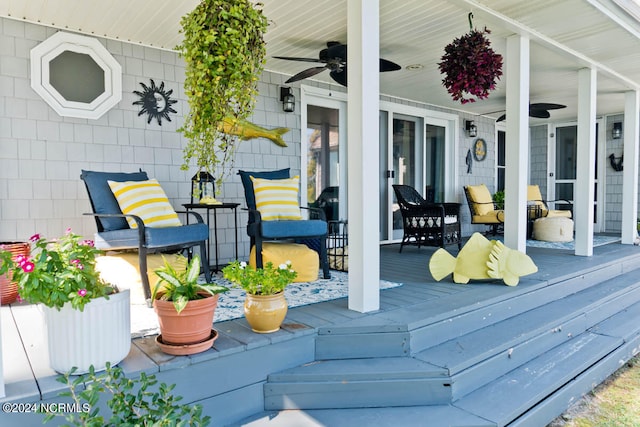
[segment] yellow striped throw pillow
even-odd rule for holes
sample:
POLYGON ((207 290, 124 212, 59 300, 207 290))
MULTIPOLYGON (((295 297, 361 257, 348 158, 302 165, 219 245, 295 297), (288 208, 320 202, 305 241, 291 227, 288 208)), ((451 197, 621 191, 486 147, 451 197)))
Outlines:
POLYGON ((286 179, 274 179, 274 180, 250 177, 253 183, 256 202, 256 207, 260 213, 262 220, 298 220, 302 219, 301 213, 298 200, 299 182, 299 176, 286 179))
MULTIPOLYGON (((164 191, 156 179, 152 179, 145 181, 131 181, 123 182, 107 181, 123 213, 137 215, 143 220, 145 226, 158 228, 165 227, 181 226, 182 225, 175 211, 172 207, 164 191)), ((126 218, 131 228, 137 228, 136 222, 131 218, 126 218)))

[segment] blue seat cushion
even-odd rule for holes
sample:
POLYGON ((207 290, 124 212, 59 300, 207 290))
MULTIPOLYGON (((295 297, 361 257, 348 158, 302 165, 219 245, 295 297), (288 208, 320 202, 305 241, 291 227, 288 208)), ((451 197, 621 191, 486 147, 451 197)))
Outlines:
POLYGON ((285 220, 281 221, 261 221, 262 231, 261 235, 264 240, 273 239, 299 238, 325 236, 327 233, 327 222, 320 220, 285 220))
MULTIPOLYGON (((122 214, 120 207, 107 182, 109 180, 118 182, 133 181, 143 181, 148 180, 147 172, 141 171, 132 173, 112 172, 101 172, 81 170, 81 179, 84 180, 94 212, 100 214, 122 214)), ((104 231, 118 230, 123 229, 129 229, 129 225, 124 218, 107 218, 103 217, 98 219, 104 231)))
MULTIPOLYGON (((197 223, 175 227, 155 228, 145 227, 145 232, 147 248, 151 249, 176 246, 184 246, 206 240, 209 232, 208 227, 205 223, 197 223)), ((95 238, 95 246, 100 249, 107 250, 135 249, 139 247, 138 229, 128 229, 115 230, 96 233, 95 238)))
POLYGON ((290 171, 289 167, 284 169, 269 171, 254 171, 256 172, 239 170, 237 175, 240 175, 244 190, 246 203, 248 208, 255 210, 256 206, 253 183, 250 177, 266 179, 285 179, 290 177, 290 171))

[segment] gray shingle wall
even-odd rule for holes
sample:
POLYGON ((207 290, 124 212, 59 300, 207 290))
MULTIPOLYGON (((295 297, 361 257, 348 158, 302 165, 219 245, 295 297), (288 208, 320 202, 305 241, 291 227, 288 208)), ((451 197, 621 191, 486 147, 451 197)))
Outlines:
MULTIPOLYGON (((68 226, 81 235, 90 236, 96 231, 93 219, 83 217, 81 213, 91 211, 84 185, 79 178, 81 169, 113 171, 133 171, 141 168, 160 181, 175 209, 189 201, 190 180, 196 170, 181 171, 185 139, 177 131, 188 105, 182 89, 184 70, 183 63, 176 53, 110 40, 98 39, 122 66, 123 97, 121 102, 97 120, 61 117, 30 88, 29 50, 56 32, 49 28, 13 20, 0 19, 0 241, 25 240, 36 231, 50 238, 62 234, 68 226), (155 120, 147 124, 146 115, 138 116, 139 106, 131 104, 139 98, 132 92, 142 90, 140 83, 150 84, 152 78, 158 86, 163 81, 166 90, 173 90, 172 98, 179 100, 173 107, 178 113, 170 115, 171 121, 162 120, 161 127, 155 120)), ((283 125, 292 129, 284 137, 289 147, 282 148, 265 139, 257 139, 241 142, 235 165, 248 169, 267 169, 289 167, 297 174, 300 168, 300 115, 282 112, 278 91, 286 77, 266 72, 259 83, 260 94, 251 122, 269 128, 283 125)), ((217 216, 222 260, 233 258, 233 216, 221 211, 217 216)), ((237 176, 231 175, 226 180, 219 198, 225 201, 244 204, 243 190, 237 176)), ((239 210, 239 237, 241 241, 241 254, 247 250, 244 214, 239 210)), ((294 88, 294 92, 299 100, 299 90, 294 88)))

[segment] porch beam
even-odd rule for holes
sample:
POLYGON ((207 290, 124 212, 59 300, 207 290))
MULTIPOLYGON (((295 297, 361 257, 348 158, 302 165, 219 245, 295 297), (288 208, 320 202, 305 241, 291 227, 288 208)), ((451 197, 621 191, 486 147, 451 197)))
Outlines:
POLYGON ((640 100, 638 91, 627 91, 625 95, 624 126, 623 133, 623 153, 626 159, 623 171, 622 211, 621 244, 633 244, 638 236, 637 227, 638 183, 638 173, 640 118, 640 100))
POLYGON ((574 199, 573 210, 576 234, 575 239, 575 255, 584 256, 593 256, 594 205, 595 159, 596 121, 597 71, 592 68, 584 68, 578 71, 578 121, 577 128, 576 183, 574 189, 574 199))
POLYGON ((362 312, 378 310, 380 305, 379 274, 380 261, 379 202, 379 125, 379 0, 349 0, 347 4, 348 72, 347 80, 348 86, 348 138, 347 142, 348 168, 349 269, 348 305, 351 310, 362 312))
POLYGON ((528 123, 529 90, 530 42, 528 38, 520 35, 515 35, 507 38, 506 63, 506 111, 508 112, 506 120, 505 177, 505 213, 504 236, 506 246, 524 252, 526 251, 526 219, 527 211, 526 202, 528 170, 528 123))
MULTIPOLYGON (((568 55, 576 60, 580 66, 588 68, 595 68, 602 74, 622 83, 626 87, 633 90, 640 90, 638 83, 603 63, 599 62, 584 54, 528 26, 493 9, 482 2, 475 0, 449 0, 449 3, 454 4, 460 7, 464 10, 473 10, 476 15, 476 19, 482 19, 488 22, 493 22, 516 33, 527 37, 532 41, 553 51, 563 55, 568 55)), ((616 20, 617 24, 627 28, 627 27, 616 20)), ((586 0, 593 5, 594 0, 586 0)))

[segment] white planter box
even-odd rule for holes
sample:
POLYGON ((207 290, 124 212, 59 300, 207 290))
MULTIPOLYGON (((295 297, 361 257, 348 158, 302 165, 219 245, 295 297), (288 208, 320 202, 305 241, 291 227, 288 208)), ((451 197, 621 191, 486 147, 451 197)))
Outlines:
POLYGON ((125 358, 129 352, 131 344, 130 317, 130 295, 129 290, 125 290, 110 296, 108 300, 101 298, 95 299, 86 305, 83 312, 73 309, 68 302, 59 310, 43 306, 44 317, 47 333, 50 367, 61 374, 67 372, 74 366, 78 368, 76 374, 86 373, 92 364, 96 371, 104 370, 107 362, 115 365, 125 358))

